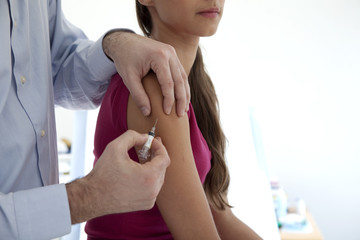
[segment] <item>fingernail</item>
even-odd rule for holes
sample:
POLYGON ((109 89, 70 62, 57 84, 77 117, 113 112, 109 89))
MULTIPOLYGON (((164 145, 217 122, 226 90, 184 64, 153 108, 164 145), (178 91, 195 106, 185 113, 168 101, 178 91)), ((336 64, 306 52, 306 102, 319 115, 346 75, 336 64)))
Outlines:
POLYGON ((179 114, 180 117, 183 117, 185 113, 183 112, 185 111, 181 111, 179 114))
POLYGON ((142 107, 141 110, 142 114, 146 116, 150 114, 150 112, 148 108, 146 107, 142 107))
POLYGON ((165 112, 165 113, 169 115, 171 112, 171 107, 166 107, 165 112))

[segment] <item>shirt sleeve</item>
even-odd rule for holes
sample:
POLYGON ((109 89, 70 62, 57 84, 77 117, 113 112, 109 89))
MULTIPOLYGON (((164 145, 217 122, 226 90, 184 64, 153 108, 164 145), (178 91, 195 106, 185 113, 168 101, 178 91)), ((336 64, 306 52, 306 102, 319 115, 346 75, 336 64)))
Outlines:
POLYGON ((57 184, 44 187, 21 191, 13 193, 5 194, 0 193, 0 233, 1 239, 50 239, 62 236, 70 232, 71 228, 71 219, 66 189, 64 184, 57 184))
POLYGON ((55 104, 68 108, 76 109, 93 108, 99 105, 106 90, 112 75, 116 73, 115 65, 110 61, 103 51, 102 46, 103 35, 95 42, 88 40, 84 33, 79 29, 66 20, 61 9, 61 1, 49 0, 49 32, 50 36, 52 69, 54 90, 55 104))

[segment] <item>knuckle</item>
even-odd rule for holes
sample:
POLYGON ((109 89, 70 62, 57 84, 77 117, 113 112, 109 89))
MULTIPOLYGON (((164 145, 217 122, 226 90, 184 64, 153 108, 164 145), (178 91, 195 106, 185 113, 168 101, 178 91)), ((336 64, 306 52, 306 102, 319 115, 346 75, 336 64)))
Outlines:
POLYGON ((134 130, 130 129, 128 129, 123 135, 123 137, 127 137, 127 139, 134 139, 136 136, 136 132, 134 130))
POLYGON ((131 89, 129 88, 130 95, 134 98, 136 98, 136 99, 141 97, 141 93, 139 89, 137 87, 133 86, 133 89, 131 89))
POLYGON ((173 88, 174 86, 174 81, 172 79, 168 79, 164 82, 164 86, 165 86, 169 88, 173 88))
POLYGON ((111 142, 107 144, 106 148, 110 150, 114 149, 116 146, 117 145, 115 141, 111 141, 111 142))
POLYGON ((173 84, 169 84, 168 86, 168 84, 165 86, 163 86, 163 96, 167 99, 175 100, 174 99, 174 91, 172 90, 173 88, 173 84))
POLYGON ((167 59, 168 57, 168 52, 167 48, 160 48, 157 52, 158 57, 161 59, 167 59))
POLYGON ((136 133, 134 130, 130 129, 129 129, 125 132, 130 135, 135 135, 136 133))
POLYGON ((166 44, 165 43, 164 47, 160 48, 158 52, 157 52, 159 56, 167 59, 171 57, 172 55, 176 55, 176 51, 174 47, 170 45, 166 44))
POLYGON ((158 175, 156 174, 152 174, 148 176, 147 175, 146 181, 146 185, 148 188, 150 195, 151 196, 156 197, 157 193, 159 190, 159 182, 158 175))
POLYGON ((182 80, 186 86, 187 85, 189 84, 188 79, 188 77, 186 73, 182 71, 181 76, 182 74, 182 80))
POLYGON ((172 54, 176 55, 176 51, 174 47, 170 45, 168 45, 168 51, 172 54))
POLYGON ((155 204, 156 199, 152 199, 151 202, 150 200, 148 204, 144 206, 145 209, 143 210, 149 210, 153 208, 155 204))
POLYGON ((164 172, 165 172, 167 167, 170 165, 171 161, 169 156, 167 154, 165 158, 164 156, 163 167, 164 165, 163 169, 160 169, 164 172))
POLYGON ((175 85, 180 86, 184 86, 184 82, 182 78, 178 77, 174 77, 173 79, 173 83, 174 81, 175 85))

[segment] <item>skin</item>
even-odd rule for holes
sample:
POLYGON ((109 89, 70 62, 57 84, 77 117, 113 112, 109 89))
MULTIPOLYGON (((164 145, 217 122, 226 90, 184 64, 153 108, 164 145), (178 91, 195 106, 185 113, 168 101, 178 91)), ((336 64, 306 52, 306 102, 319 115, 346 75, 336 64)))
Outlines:
MULTIPOLYGON (((189 131, 188 116, 179 117, 174 108, 168 116, 162 110, 162 99, 161 88, 158 83, 156 75, 150 74, 143 79, 144 88, 150 98, 152 112, 148 117, 144 117, 136 106, 135 102, 130 96, 128 106, 127 118, 128 128, 141 132, 147 132, 153 125, 156 119, 158 119, 156 131, 157 136, 160 136, 168 152, 171 162, 166 172, 164 184, 158 196, 156 203, 174 239, 221 239, 257 239, 261 239, 256 233, 233 215, 230 208, 221 211, 211 206, 206 196, 199 178, 192 153, 189 131)), ((172 45, 175 49, 184 68, 188 75, 195 58, 200 36, 208 36, 214 34, 220 21, 224 0, 211 1, 205 0, 140 0, 138 1, 149 8, 153 21, 153 30, 151 37, 162 42, 172 45), (218 8, 220 13, 214 18, 206 18, 201 14, 205 9, 218 8)))

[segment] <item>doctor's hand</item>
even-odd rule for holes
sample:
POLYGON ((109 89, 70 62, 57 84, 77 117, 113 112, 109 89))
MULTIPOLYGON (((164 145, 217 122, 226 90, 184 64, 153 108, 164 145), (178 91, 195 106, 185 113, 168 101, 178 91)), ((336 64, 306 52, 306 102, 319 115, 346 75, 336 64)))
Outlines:
POLYGON ((69 202, 72 224, 83 222, 93 218, 109 214, 120 213, 143 210, 147 210, 153 207, 157 196, 163 184, 166 168, 170 165, 170 160, 166 150, 159 139, 154 139, 152 146, 152 159, 144 164, 140 164, 129 158, 128 150, 135 146, 141 146, 147 141, 147 134, 140 134, 131 130, 129 130, 113 141, 109 143, 101 156, 96 163, 92 171, 85 177, 74 181, 66 185, 69 202))
POLYGON ((132 33, 120 31, 113 31, 106 35, 103 40, 103 48, 106 55, 114 61, 117 70, 131 94, 136 104, 145 116, 149 115, 151 111, 151 106, 147 95, 142 85, 142 78, 146 76, 150 70, 153 70, 157 76, 164 97, 163 106, 164 112, 169 114, 176 99, 176 111, 179 116, 183 116, 188 107, 190 100, 190 90, 186 73, 176 54, 175 50, 172 46, 132 33))

